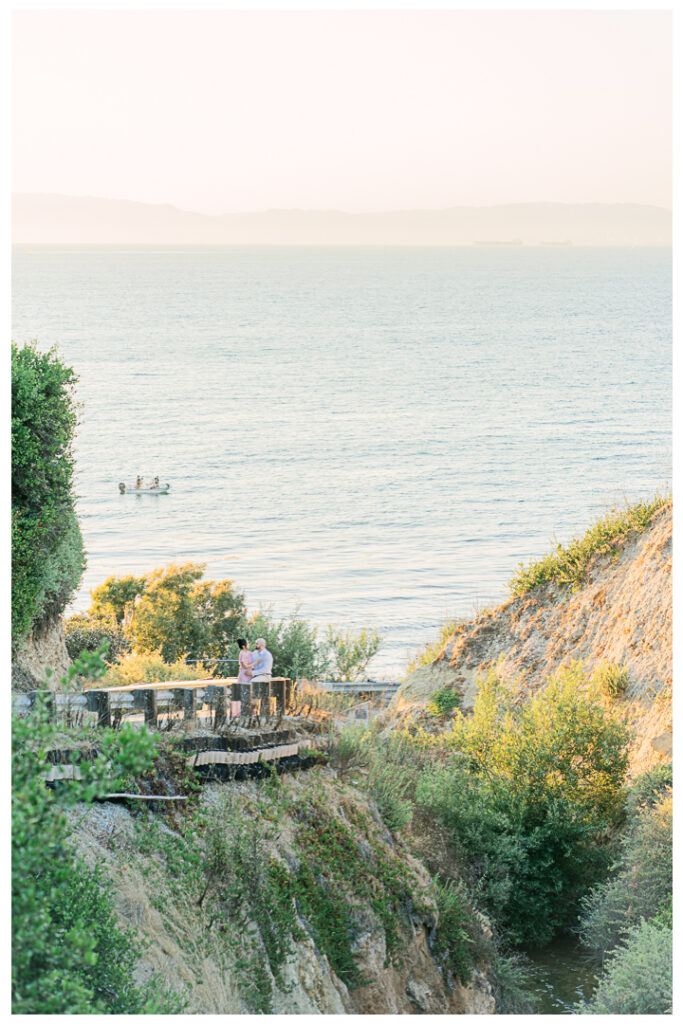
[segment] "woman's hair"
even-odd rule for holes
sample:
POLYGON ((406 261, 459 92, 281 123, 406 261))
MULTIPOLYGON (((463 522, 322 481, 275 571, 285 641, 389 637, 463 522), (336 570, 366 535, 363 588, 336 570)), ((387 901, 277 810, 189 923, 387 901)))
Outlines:
POLYGON ((238 638, 237 641, 238 646, 240 649, 244 649, 247 645, 247 643, 246 639, 242 638, 238 638))

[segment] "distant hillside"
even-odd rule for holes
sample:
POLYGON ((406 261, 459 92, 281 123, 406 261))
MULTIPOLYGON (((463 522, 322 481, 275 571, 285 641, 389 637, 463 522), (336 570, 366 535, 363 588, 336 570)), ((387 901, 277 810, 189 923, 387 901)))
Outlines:
POLYGON ((520 686, 524 697, 543 687, 549 675, 573 660, 581 660, 590 672, 601 662, 624 666, 629 677, 626 692, 614 705, 633 730, 631 770, 638 773, 672 752, 672 504, 668 504, 656 512, 645 532, 631 534, 616 558, 593 556, 585 586, 571 594, 552 583, 537 586, 469 622, 460 624, 435 660, 409 675, 393 699, 393 711, 409 717, 419 713, 435 690, 449 686, 461 693, 463 710, 472 709, 478 682, 495 665, 501 679, 520 686))
POLYGON ((624 246, 671 245, 671 212, 660 207, 634 204, 577 204, 543 203, 355 214, 333 211, 275 210, 212 216, 179 210, 173 206, 59 195, 14 194, 12 239, 15 244, 306 245, 462 245, 521 242, 525 245, 575 245, 624 246))

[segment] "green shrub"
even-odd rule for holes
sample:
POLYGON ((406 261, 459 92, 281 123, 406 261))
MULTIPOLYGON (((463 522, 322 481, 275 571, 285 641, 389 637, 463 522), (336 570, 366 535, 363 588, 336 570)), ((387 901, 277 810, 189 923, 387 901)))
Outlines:
POLYGON ((208 670, 201 665, 187 665, 182 660, 172 664, 167 663, 163 658, 160 651, 141 654, 130 654, 108 668, 101 684, 106 687, 114 687, 134 685, 147 685, 151 683, 175 680, 207 679, 208 670))
POLYGON ((368 790, 377 805, 380 815, 390 831, 395 832, 411 822, 413 812, 413 802, 405 797, 412 783, 411 773, 404 768, 394 765, 375 761, 371 766, 368 778, 368 790))
POLYGON ((76 380, 74 373, 59 360, 54 350, 41 354, 34 343, 20 348, 12 344, 12 639, 14 648, 34 626, 61 612, 68 603, 78 585, 85 563, 81 535, 75 515, 72 490, 73 462, 71 447, 77 419, 73 391, 76 380))
POLYGON ((366 766, 370 763, 371 753, 372 733, 363 725, 343 727, 331 736, 330 743, 330 751, 331 763, 343 774, 353 767, 366 766))
POLYGON ((349 629, 343 629, 329 625, 327 630, 326 645, 328 655, 330 671, 334 679, 342 681, 354 681, 364 674, 369 663, 381 648, 381 640, 376 630, 364 628, 357 632, 349 629))
POLYGON ((576 1006, 576 1012, 595 1014, 672 1014, 672 980, 673 966, 671 928, 652 922, 643 921, 631 931, 624 945, 611 953, 606 969, 598 984, 590 1003, 576 1006))
MULTIPOLYGON (((122 932, 117 925, 110 883, 103 872, 89 869, 77 857, 70 843, 66 809, 104 794, 120 780, 150 767, 154 744, 146 730, 125 727, 117 731, 102 730, 97 734, 100 752, 92 764, 82 763, 83 779, 50 791, 46 784, 46 751, 59 746, 58 725, 50 719, 49 711, 38 703, 29 718, 12 720, 12 927, 13 931, 12 1008, 14 1013, 44 1014, 181 1012, 179 1001, 165 995, 154 981, 139 985, 133 983, 133 970, 143 947, 130 929, 122 932)), ((75 673, 84 672, 89 664, 100 671, 102 667, 92 656, 75 668, 75 673)))
POLYGON ((669 794, 653 805, 642 804, 634 823, 626 832, 622 839, 614 877, 594 888, 583 901, 580 933, 582 942, 600 954, 614 949, 624 938, 635 921, 652 918, 667 907, 671 901, 673 864, 672 799, 669 794))
MULTIPOLYGON (((154 1013, 181 1008, 173 997, 164 994, 157 982, 140 987, 134 982, 134 973, 144 945, 132 928, 119 928, 115 908, 115 899, 111 882, 99 864, 93 870, 79 860, 71 864, 71 875, 52 906, 52 942, 69 948, 77 935, 83 937, 82 960, 73 976, 61 969, 50 973, 50 978, 58 984, 47 996, 48 1004, 41 1000, 35 1008, 41 1012, 70 1012, 57 996, 60 988, 67 993, 76 980, 85 994, 92 992, 92 1003, 83 1012, 98 1012, 116 1014, 154 1013)), ((44 987, 47 979, 41 979, 44 987)))
POLYGON ((270 608, 263 608, 249 619, 248 631, 244 634, 254 639, 261 636, 265 639, 267 648, 273 654, 273 670, 276 674, 293 679, 317 679, 323 677, 327 670, 329 661, 324 643, 317 638, 317 629, 300 617, 297 612, 288 618, 277 619, 270 608))
POLYGON ((580 692, 587 682, 577 665, 553 678, 542 691, 519 707, 512 706, 509 696, 494 675, 481 685, 471 717, 458 716, 447 741, 452 760, 428 768, 417 783, 416 802, 446 827, 479 899, 517 943, 543 945, 575 916, 578 899, 606 873, 609 857, 603 841, 604 831, 618 820, 623 808, 623 786, 627 763, 627 733, 622 724, 611 719, 602 707, 580 692))
POLYGON ((451 688, 444 688, 433 693, 427 706, 428 711, 432 716, 443 718, 460 705, 461 697, 457 691, 451 688))
POLYGON ((107 663, 112 664, 131 652, 131 642, 122 626, 114 620, 109 621, 92 619, 88 615, 78 614, 67 618, 64 622, 64 627, 66 647, 70 658, 75 661, 83 651, 96 651, 106 644, 106 650, 104 657, 107 663))
POLYGON ((558 544, 553 551, 542 559, 525 566, 521 563, 509 586, 514 595, 524 594, 536 586, 552 582, 572 590, 578 589, 584 584, 589 563, 595 555, 617 555, 629 534, 643 532, 657 511, 672 501, 670 495, 657 495, 650 501, 627 505, 621 509, 614 508, 591 526, 582 537, 572 539, 568 545, 558 544))
POLYGON ((495 956, 487 971, 487 975, 493 986, 497 1014, 537 1014, 540 1001, 538 994, 533 990, 534 968, 527 956, 517 951, 509 951, 495 956))
POLYGON ((626 809, 629 816, 633 821, 637 820, 637 815, 640 810, 656 805, 664 797, 668 795, 668 791, 673 788, 673 767, 671 761, 663 761, 636 778, 629 787, 626 798, 626 809))
POLYGON ((607 697, 613 700, 624 695, 628 686, 628 675, 626 669, 615 664, 607 663, 602 663, 596 667, 593 673, 592 678, 600 691, 607 697))

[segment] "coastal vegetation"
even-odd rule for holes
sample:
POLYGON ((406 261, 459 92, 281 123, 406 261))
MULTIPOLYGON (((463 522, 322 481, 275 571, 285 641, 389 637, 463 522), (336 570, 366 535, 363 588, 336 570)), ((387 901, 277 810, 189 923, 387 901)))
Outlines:
POLYGON ((55 350, 40 352, 35 344, 13 345, 11 351, 12 389, 12 641, 14 650, 31 629, 62 613, 78 586, 85 563, 82 540, 74 510, 72 442, 77 421, 77 409, 73 394, 77 376, 59 358, 55 350))
POLYGON ((671 502, 670 494, 657 494, 651 500, 628 504, 621 508, 614 508, 590 526, 583 536, 574 538, 567 544, 560 543, 545 557, 526 566, 521 563, 509 586, 513 594, 518 596, 526 593, 535 587, 552 582, 573 591, 578 589, 584 584, 588 567, 592 559, 597 555, 613 557, 617 555, 630 535, 644 531, 658 510, 671 502))
POLYGON ((206 679, 209 669, 202 664, 196 665, 188 665, 182 660, 172 663, 165 662, 159 651, 147 653, 130 654, 108 666, 108 669, 99 684, 106 687, 138 685, 147 685, 157 682, 164 682, 176 680, 206 679))
MULTIPOLYGON (((45 758, 46 751, 59 745, 59 728, 46 707, 38 703, 29 719, 14 717, 12 733, 12 1012, 24 1014, 158 1013, 182 1011, 182 1001, 164 991, 154 979, 138 986, 132 976, 142 950, 141 939, 130 929, 122 929, 117 922, 114 890, 102 866, 90 867, 78 858, 70 841, 70 809, 88 804, 132 776, 140 774, 151 766, 154 753, 153 737, 144 729, 99 730, 97 757, 82 764, 83 780, 51 789, 45 784, 49 766, 45 758)), ((76 674, 100 673, 104 668, 96 655, 88 656, 76 667, 76 674)), ((75 732, 71 742, 92 742, 87 730, 80 737, 75 732)))
MULTIPOLYGON (((319 679, 325 675, 342 680, 354 680, 364 673, 382 643, 377 631, 365 628, 357 631, 329 625, 324 635, 297 613, 279 619, 268 606, 248 615, 244 594, 230 580, 214 581, 204 580, 205 566, 196 562, 159 568, 146 575, 112 576, 92 591, 90 609, 65 620, 66 645, 71 657, 77 657, 84 650, 95 650, 105 641, 108 647, 107 660, 132 683, 149 681, 147 671, 135 672, 152 664, 140 659, 145 654, 166 665, 204 662, 202 673, 226 674, 219 659, 237 660, 236 640, 238 636, 263 637, 273 656, 276 673, 292 678, 319 679)), ((180 677, 165 674, 158 679, 180 677)))
POLYGON ((555 675, 540 692, 522 702, 492 673, 481 682, 472 714, 455 711, 455 718, 436 736, 416 726, 389 738, 378 726, 345 728, 332 739, 331 762, 373 796, 387 827, 400 832, 429 866, 440 884, 458 883, 471 907, 484 912, 493 926, 488 975, 495 984, 498 1012, 533 1012, 535 995, 523 950, 546 946, 555 937, 574 930, 603 966, 593 998, 576 1007, 580 1013, 671 1012, 671 895, 672 891, 671 766, 664 763, 628 785, 628 730, 612 713, 601 678, 590 678, 578 663, 555 675), (382 780, 382 793, 372 792, 378 778, 382 780))
POLYGON ((603 662, 596 667, 593 673, 593 679, 602 693, 610 699, 615 700, 624 695, 628 686, 628 675, 627 670, 623 667, 618 665, 603 662))
POLYGON ((581 1012, 597 1014, 638 1013, 670 1013, 672 981, 672 874, 673 870, 672 791, 671 764, 662 764, 639 778, 632 787, 626 804, 627 820, 618 840, 609 878, 594 887, 582 900, 579 933, 582 942, 602 962, 603 972, 591 1001, 577 1008, 581 1012))
POLYGON ((479 906, 493 917, 512 945, 547 944, 559 930, 575 923, 578 900, 607 873, 611 855, 603 837, 618 824, 624 810, 628 731, 602 707, 580 666, 573 666, 549 681, 547 688, 520 705, 513 702, 508 691, 493 673, 482 683, 471 716, 457 711, 450 727, 434 736, 418 730, 388 741, 358 729, 341 732, 332 757, 348 771, 365 765, 364 784, 371 789, 381 777, 387 826, 394 827, 397 819, 407 823, 415 813, 446 830, 453 854, 479 906))

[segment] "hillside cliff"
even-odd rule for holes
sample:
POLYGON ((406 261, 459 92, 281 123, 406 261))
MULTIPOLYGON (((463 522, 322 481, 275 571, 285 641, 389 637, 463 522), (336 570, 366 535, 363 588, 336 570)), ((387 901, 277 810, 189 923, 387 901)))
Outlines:
MULTIPOLYGON (((389 833, 372 802, 339 779, 331 769, 319 768, 300 776, 283 776, 275 789, 252 782, 205 786, 192 822, 135 815, 118 805, 80 806, 74 810, 74 842, 87 863, 104 865, 112 879, 121 923, 137 927, 150 942, 135 974, 139 983, 155 972, 170 989, 186 1000, 188 1014, 250 1013, 494 1013, 495 1001, 481 962, 463 984, 438 954, 440 919, 430 875, 402 839, 389 833), (198 843, 197 827, 205 831, 198 843)), ((486 938, 490 933, 484 920, 473 925, 486 938)))
POLYGON ((613 706, 633 730, 631 771, 637 774, 671 753, 672 719, 672 503, 658 510, 643 533, 629 535, 614 556, 594 556, 582 587, 570 593, 554 583, 540 585, 494 609, 458 626, 434 661, 410 674, 393 699, 392 712, 402 717, 421 713, 433 692, 448 686, 460 692, 464 711, 473 706, 478 680, 494 667, 502 680, 519 687, 520 696, 530 695, 542 688, 550 675, 572 661, 581 660, 589 672, 602 662, 625 667, 629 678, 625 694, 613 706))
POLYGON ((60 679, 67 674, 71 661, 66 646, 65 636, 61 616, 54 615, 34 624, 27 636, 20 641, 12 659, 11 668, 11 680, 13 692, 25 692, 37 689, 58 688, 60 679), (46 671, 51 669, 52 673, 48 680, 46 671))

